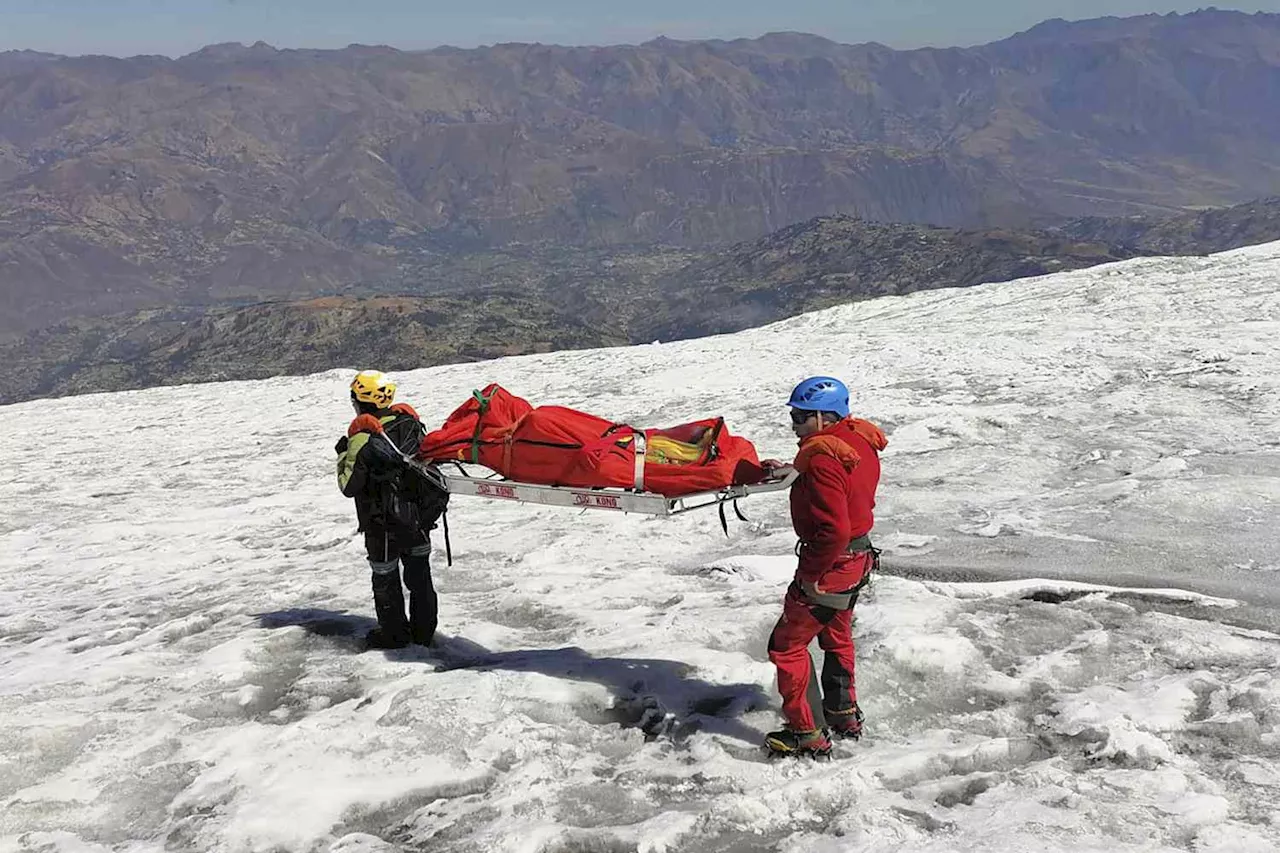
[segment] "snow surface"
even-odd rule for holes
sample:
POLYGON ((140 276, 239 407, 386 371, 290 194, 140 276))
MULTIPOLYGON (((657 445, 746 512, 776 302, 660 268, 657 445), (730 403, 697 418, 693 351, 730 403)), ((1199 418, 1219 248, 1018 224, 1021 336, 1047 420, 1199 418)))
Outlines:
POLYGON ((753 497, 726 540, 712 512, 668 520, 457 499, 451 514, 455 566, 434 560, 443 616, 440 649, 358 653, 357 637, 372 624, 368 575, 349 502, 334 487, 332 445, 347 423, 346 369, 309 377, 165 388, 0 407, 0 850, 45 851, 723 851, 1274 851, 1280 848, 1280 549, 1276 534, 1280 493, 1280 243, 1198 259, 1145 259, 1033 280, 876 299, 729 336, 671 344, 518 358, 403 373, 400 395, 436 423, 474 389, 494 380, 537 403, 561 403, 648 427, 719 413, 769 455, 787 457, 793 445, 782 400, 800 376, 830 371, 856 388, 855 408, 890 433, 876 534, 886 566, 858 611, 859 684, 869 735, 828 762, 764 760, 758 743, 779 717, 765 641, 794 563, 783 495, 753 497))

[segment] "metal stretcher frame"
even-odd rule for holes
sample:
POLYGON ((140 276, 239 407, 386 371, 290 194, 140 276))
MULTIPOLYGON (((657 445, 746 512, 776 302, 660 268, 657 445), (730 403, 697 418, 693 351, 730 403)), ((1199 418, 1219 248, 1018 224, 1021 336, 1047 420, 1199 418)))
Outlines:
POLYGON ((752 495, 782 491, 791 487, 799 472, 791 468, 780 469, 781 477, 754 484, 729 486, 714 490, 673 497, 642 491, 601 487, 597 488, 558 486, 526 483, 504 479, 496 475, 481 477, 471 476, 460 463, 453 463, 461 473, 452 474, 435 467, 411 462, 452 495, 473 496, 499 500, 575 508, 583 510, 592 509, 663 516, 672 516, 710 507, 719 507, 723 519, 724 505, 738 500, 752 495))

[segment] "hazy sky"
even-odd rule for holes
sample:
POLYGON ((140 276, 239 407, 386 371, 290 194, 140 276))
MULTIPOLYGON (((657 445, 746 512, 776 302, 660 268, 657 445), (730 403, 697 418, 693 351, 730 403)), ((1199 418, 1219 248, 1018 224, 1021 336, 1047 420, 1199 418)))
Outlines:
MULTIPOLYGON (((622 3, 603 0, 369 0, 0 0, 0 50, 27 48, 68 54, 99 53, 117 55, 156 53, 177 56, 211 43, 265 41, 278 47, 341 47, 351 43, 386 44, 408 50, 447 44, 467 47, 506 41, 582 44, 634 43, 665 34, 673 38, 731 38, 781 30, 813 32, 843 42, 879 41, 895 47, 968 45, 1000 39, 1046 18, 1079 18, 1193 10, 1209 4, 1131 0, 644 0, 622 3)), ((1280 12, 1280 0, 1261 1, 1219 8, 1280 12)))

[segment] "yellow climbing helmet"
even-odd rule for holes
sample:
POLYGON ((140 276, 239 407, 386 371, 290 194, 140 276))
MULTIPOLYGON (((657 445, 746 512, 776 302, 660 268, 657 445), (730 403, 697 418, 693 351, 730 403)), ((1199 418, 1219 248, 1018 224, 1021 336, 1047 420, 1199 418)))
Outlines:
POLYGON ((372 404, 380 408, 386 408, 392 404, 396 388, 396 383, 383 373, 375 370, 365 370, 357 374, 350 385, 351 395, 354 400, 372 404))

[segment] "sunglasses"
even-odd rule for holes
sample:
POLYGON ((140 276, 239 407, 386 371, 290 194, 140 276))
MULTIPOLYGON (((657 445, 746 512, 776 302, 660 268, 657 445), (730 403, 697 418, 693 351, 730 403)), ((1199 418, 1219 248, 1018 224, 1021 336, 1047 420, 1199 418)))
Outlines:
POLYGON ((810 419, 816 416, 816 412, 796 409, 791 409, 790 414, 791 422, 797 425, 805 423, 810 419))

